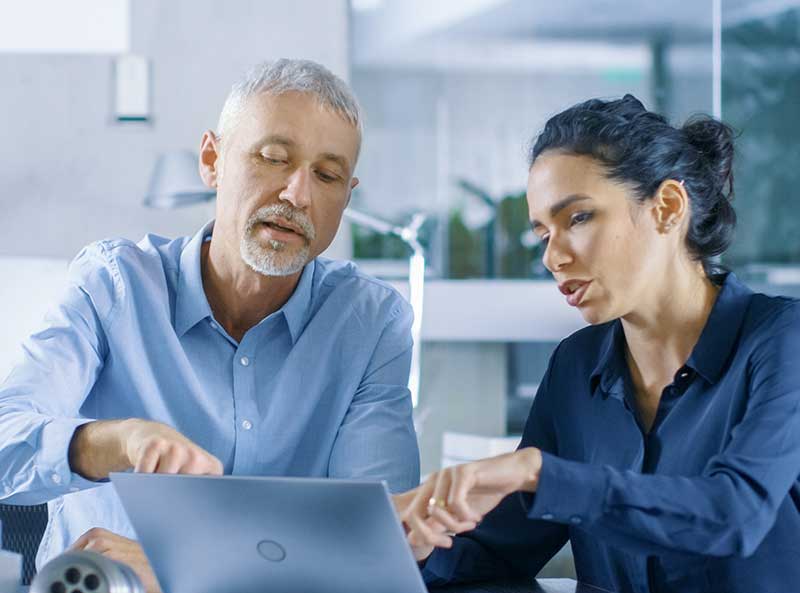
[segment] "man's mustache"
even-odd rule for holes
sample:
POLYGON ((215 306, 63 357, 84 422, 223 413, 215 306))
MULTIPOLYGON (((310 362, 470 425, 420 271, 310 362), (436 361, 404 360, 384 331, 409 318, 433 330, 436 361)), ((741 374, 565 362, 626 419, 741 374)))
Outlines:
POLYGON ((247 229, 248 234, 258 224, 272 222, 280 225, 280 221, 275 219, 282 219, 296 227, 300 232, 309 242, 314 240, 316 235, 314 226, 306 214, 287 205, 273 205, 260 208, 250 218, 248 222, 247 229))

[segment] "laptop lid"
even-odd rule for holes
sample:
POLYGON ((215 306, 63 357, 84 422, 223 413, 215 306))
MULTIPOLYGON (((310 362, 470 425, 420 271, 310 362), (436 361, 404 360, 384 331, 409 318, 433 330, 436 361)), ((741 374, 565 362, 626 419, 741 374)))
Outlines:
POLYGON ((125 473, 111 473, 112 480, 144 550, 165 593, 351 593, 365 591, 372 593, 427 593, 384 483, 305 478, 277 478, 226 476, 219 477, 125 473))

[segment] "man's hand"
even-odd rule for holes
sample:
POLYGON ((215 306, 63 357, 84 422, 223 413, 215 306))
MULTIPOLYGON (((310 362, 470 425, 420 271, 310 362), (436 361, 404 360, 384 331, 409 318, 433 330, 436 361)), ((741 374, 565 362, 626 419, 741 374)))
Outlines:
POLYGON ((120 536, 101 528, 93 528, 80 537, 69 550, 76 551, 87 550, 101 554, 116 561, 126 564, 133 569, 142 582, 147 593, 161 593, 161 589, 145 555, 141 547, 136 541, 120 536))
POLYGON ((153 473, 208 475, 221 475, 223 470, 222 462, 172 428, 161 423, 138 419, 89 422, 77 429, 70 444, 69 459, 72 470, 91 480, 105 479, 112 471, 125 471, 133 468, 136 472, 153 473))
POLYGON ((207 475, 221 475, 223 471, 222 463, 215 457, 173 429, 163 424, 135 419, 125 440, 125 451, 129 463, 136 472, 153 473, 207 475))

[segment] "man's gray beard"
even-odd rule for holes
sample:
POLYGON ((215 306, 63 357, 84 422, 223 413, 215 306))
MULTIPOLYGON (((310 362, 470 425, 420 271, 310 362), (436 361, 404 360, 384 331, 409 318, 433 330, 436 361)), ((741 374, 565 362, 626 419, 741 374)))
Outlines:
POLYGON ((252 270, 267 276, 289 276, 302 270, 308 260, 310 252, 310 240, 313 240, 314 230, 307 220, 297 221, 308 235, 306 243, 294 253, 287 243, 275 240, 269 240, 267 246, 257 239, 255 231, 260 221, 269 215, 278 214, 290 220, 294 218, 290 209, 283 205, 262 208, 254 214, 248 222, 245 233, 240 244, 240 253, 243 260, 252 270))
POLYGON ((268 241, 268 247, 262 244, 251 234, 247 234, 241 241, 240 250, 241 256, 246 264, 255 271, 267 276, 288 276, 296 273, 303 269, 308 259, 310 250, 309 245, 305 245, 293 253, 286 251, 287 243, 273 240, 268 241))

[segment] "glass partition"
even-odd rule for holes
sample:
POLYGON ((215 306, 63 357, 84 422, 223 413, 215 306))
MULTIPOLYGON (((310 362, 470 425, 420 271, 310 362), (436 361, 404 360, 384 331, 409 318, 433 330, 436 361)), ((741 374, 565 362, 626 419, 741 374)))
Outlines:
MULTIPOLYGON (((472 2, 439 2, 436 12, 416 1, 354 2, 352 23, 351 78, 366 113, 364 151, 359 167, 361 183, 354 196, 355 207, 401 222, 418 210, 432 215, 424 230, 432 273, 445 278, 547 278, 536 240, 528 230, 525 190, 528 145, 551 115, 575 103, 594 97, 618 97, 631 92, 653 108, 679 121, 694 113, 712 111, 712 1, 682 2, 681 10, 636 2, 598 2, 587 12, 585 2, 567 0, 554 6, 539 0, 476 0, 472 2)), ((354 256, 358 259, 401 259, 407 253, 401 242, 354 227, 354 256)))
MULTIPOLYGON (((798 209, 798 189, 800 185, 800 61, 800 2, 776 2, 750 1, 722 5, 722 118, 738 130, 737 159, 735 166, 736 194, 734 203, 739 221, 734 243, 723 261, 751 283, 766 285, 773 290, 782 285, 800 285, 800 213, 798 209)), ((780 292, 794 291, 787 287, 780 292)))

